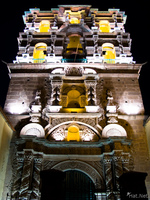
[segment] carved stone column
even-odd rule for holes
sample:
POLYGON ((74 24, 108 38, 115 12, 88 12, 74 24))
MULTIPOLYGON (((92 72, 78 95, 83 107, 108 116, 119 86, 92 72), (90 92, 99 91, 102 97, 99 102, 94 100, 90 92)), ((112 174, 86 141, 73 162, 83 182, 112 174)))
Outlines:
POLYGON ((111 199, 115 199, 113 197, 113 180, 112 165, 112 155, 106 154, 104 154, 104 165, 105 177, 106 187, 106 191, 108 199, 111 197, 111 199))
POLYGON ((43 158, 43 155, 41 154, 37 154, 39 155, 35 155, 34 160, 34 168, 33 175, 32 186, 32 190, 31 199, 36 199, 36 200, 40 199, 41 194, 40 191, 40 176, 41 166, 43 158))
POLYGON ((21 182, 20 192, 20 196, 19 194, 20 199, 26 199, 26 200, 30 199, 31 189, 32 178, 33 166, 33 154, 32 150, 24 150, 24 163, 21 182))
POLYGON ((13 180, 14 178, 12 189, 12 195, 11 193, 12 198, 18 198, 19 194, 20 187, 21 181, 22 172, 23 168, 24 158, 22 151, 21 153, 18 152, 16 156, 15 169, 13 169, 13 177, 14 175, 13 180))
POLYGON ((123 173, 122 157, 122 150, 114 150, 113 160, 114 164, 115 174, 115 186, 117 191, 119 191, 120 186, 119 185, 119 178, 123 173))

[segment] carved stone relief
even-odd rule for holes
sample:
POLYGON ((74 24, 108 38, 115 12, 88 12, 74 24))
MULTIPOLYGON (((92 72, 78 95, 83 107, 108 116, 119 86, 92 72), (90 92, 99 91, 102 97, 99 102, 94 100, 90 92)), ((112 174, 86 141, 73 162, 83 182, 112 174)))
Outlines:
POLYGON ((68 128, 73 125, 77 126, 79 129, 80 137, 81 141, 92 141, 97 140, 98 142, 99 138, 99 135, 91 129, 88 126, 79 124, 75 122, 69 123, 69 121, 67 125, 67 123, 65 124, 60 125, 58 128, 54 129, 55 130, 51 132, 48 137, 49 140, 53 139, 57 141, 62 141, 66 140, 68 131, 68 128))

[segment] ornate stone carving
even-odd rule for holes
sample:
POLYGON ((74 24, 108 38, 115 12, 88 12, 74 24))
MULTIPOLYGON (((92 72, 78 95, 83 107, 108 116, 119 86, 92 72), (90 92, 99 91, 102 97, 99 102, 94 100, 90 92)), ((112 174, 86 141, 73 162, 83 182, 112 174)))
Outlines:
POLYGON ((32 190, 31 199, 38 199, 36 200, 40 199, 40 176, 41 166, 43 158, 42 154, 37 154, 36 156, 35 154, 34 161, 34 168, 33 177, 32 186, 32 190))
POLYGON ((51 137, 55 139, 57 141, 63 141, 66 137, 65 130, 66 126, 62 126, 56 129, 56 130, 52 132, 51 137))
POLYGON ((20 190, 20 194, 19 197, 23 199, 23 198, 25 199, 29 199, 31 194, 31 187, 32 179, 33 163, 33 154, 32 150, 25 150, 24 155, 24 163, 22 175, 20 190))
POLYGON ((81 66, 77 66, 71 67, 73 66, 68 66, 66 67, 65 68, 65 75, 68 76, 82 76, 83 72, 83 67, 81 66))
POLYGON ((121 176, 123 172, 122 161, 122 151, 120 150, 116 150, 118 151, 114 151, 113 159, 114 163, 114 167, 115 179, 115 187, 117 188, 115 188, 118 192, 120 188, 119 187, 119 177, 121 176))
POLYGON ((81 139, 84 141, 92 141, 95 133, 91 130, 87 128, 85 128, 81 131, 83 132, 80 134, 81 139))
POLYGON ((14 163, 15 167, 15 169, 13 169, 13 181, 12 192, 11 196, 14 198, 17 198, 19 194, 20 187, 22 174, 24 159, 23 153, 17 153, 16 156, 16 163, 14 163))
POLYGON ((106 191, 112 192, 113 190, 112 174, 112 166, 111 168, 112 162, 112 156, 108 154, 105 154, 104 157, 104 161, 105 175, 106 189, 106 191))
POLYGON ((83 125, 81 124, 83 123, 79 123, 75 121, 69 121, 67 124, 67 122, 63 124, 63 123, 57 128, 52 131, 50 130, 49 134, 51 135, 47 138, 49 139, 53 139, 52 138, 56 140, 57 141, 62 141, 66 140, 68 131, 68 128, 73 125, 77 126, 79 128, 79 132, 81 141, 94 141, 94 140, 98 141, 99 139, 99 134, 97 134, 97 133, 92 130, 94 130, 92 126, 92 129, 89 127, 85 125, 87 124, 83 125))

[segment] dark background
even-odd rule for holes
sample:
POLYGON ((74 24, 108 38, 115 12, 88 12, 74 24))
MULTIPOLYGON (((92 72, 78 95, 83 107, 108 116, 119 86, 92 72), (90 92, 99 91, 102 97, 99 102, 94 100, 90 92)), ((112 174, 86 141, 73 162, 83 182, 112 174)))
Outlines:
POLYGON ((131 34, 132 42, 132 46, 131 50, 133 58, 136 63, 145 63, 142 68, 140 72, 140 76, 139 81, 141 89, 145 111, 145 115, 150 115, 150 88, 149 90, 150 82, 150 61, 149 57, 150 51, 150 12, 149 1, 144 0, 142 1, 133 1, 129 0, 125 1, 117 0, 111 1, 109 0, 105 1, 79 0, 71 1, 65 0, 59 1, 29 0, 24 1, 7 1, 3 1, 3 2, 0 8, 0 104, 3 108, 5 100, 9 83, 8 69, 5 63, 10 63, 15 59, 18 49, 17 37, 19 36, 19 32, 23 32, 25 26, 23 22, 22 16, 24 12, 29 10, 29 8, 34 8, 36 7, 42 10, 51 10, 51 8, 57 8, 57 5, 68 4, 79 4, 92 5, 93 8, 97 8, 100 10, 108 10, 108 8, 120 8, 121 11, 124 11, 127 16, 127 21, 125 26, 125 30, 131 34))

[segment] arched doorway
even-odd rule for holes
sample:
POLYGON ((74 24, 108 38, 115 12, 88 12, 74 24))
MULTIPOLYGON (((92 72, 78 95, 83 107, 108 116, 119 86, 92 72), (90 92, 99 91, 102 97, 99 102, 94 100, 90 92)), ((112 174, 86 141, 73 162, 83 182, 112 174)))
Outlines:
POLYGON ((94 185, 91 179, 85 174, 79 171, 75 170, 67 170, 66 173, 64 185, 65 195, 65 200, 95 200, 96 198, 95 199, 94 188, 95 190, 94 185))

